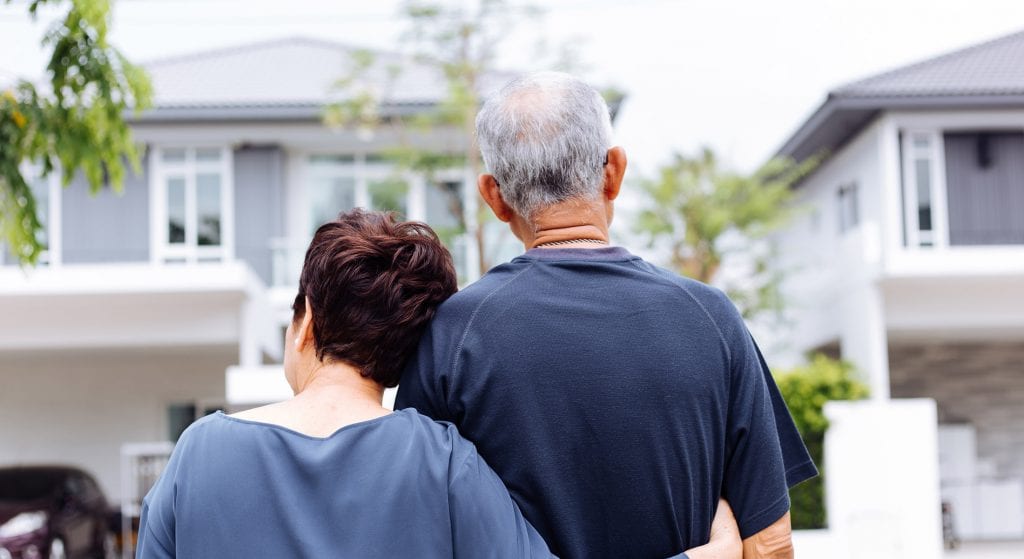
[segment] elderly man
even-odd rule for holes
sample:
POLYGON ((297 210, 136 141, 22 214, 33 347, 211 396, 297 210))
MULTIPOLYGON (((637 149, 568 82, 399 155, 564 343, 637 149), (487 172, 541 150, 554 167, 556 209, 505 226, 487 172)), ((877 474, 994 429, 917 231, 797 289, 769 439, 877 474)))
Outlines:
POLYGON ((525 514, 560 557, 664 557, 706 542, 719 495, 731 503, 744 541, 744 557, 791 557, 788 487, 817 474, 755 344, 733 305, 720 291, 656 267, 618 247, 608 246, 609 226, 626 167, 625 151, 612 145, 608 108, 596 90, 566 74, 542 73, 518 78, 488 100, 477 117, 478 138, 489 173, 479 177, 479 190, 486 203, 525 245, 526 253, 494 269, 443 304, 403 375, 396 404, 454 423, 498 473, 525 514))

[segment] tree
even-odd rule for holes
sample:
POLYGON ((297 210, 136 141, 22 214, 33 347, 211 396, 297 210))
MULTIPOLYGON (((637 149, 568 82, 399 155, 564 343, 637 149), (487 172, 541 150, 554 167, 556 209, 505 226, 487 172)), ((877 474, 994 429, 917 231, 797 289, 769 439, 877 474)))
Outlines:
MULTIPOLYGON (((406 69, 399 63, 384 68, 387 84, 381 87, 371 79, 378 63, 377 57, 369 51, 356 51, 352 57, 350 71, 336 83, 344 99, 329 106, 325 116, 326 123, 336 126, 350 126, 366 132, 381 127, 388 127, 396 132, 400 144, 386 154, 401 168, 421 173, 431 182, 441 170, 466 167, 474 177, 481 173, 482 163, 475 137, 475 116, 481 102, 481 79, 492 72, 497 47, 515 25, 525 18, 537 16, 538 11, 532 7, 513 5, 503 0, 481 0, 468 6, 413 0, 403 4, 401 16, 409 23, 404 42, 412 51, 411 61, 439 70, 445 82, 446 95, 434 108, 410 118, 388 118, 381 110, 381 103, 387 100, 389 88, 406 69), (413 136, 437 129, 456 131, 461 149, 451 150, 444 146, 424 147, 413 142, 413 136)), ((484 223, 490 218, 483 203, 474 204, 477 212, 468 211, 457 185, 440 183, 439 187, 447 198, 449 210, 458 223, 456 230, 441 232, 448 242, 455 236, 467 234, 472 238, 479 256, 479 273, 485 273, 492 265, 484 223)))
MULTIPOLYGON (((59 170, 66 187, 79 171, 86 177, 91 193, 97 193, 107 184, 120 191, 127 166, 138 172, 139 154, 123 116, 129 108, 139 111, 149 106, 151 99, 151 86, 144 71, 131 63, 107 42, 110 14, 110 0, 70 0, 66 15, 47 31, 42 44, 53 50, 47 67, 48 85, 39 87, 24 80, 0 93, 0 192, 0 240, 6 241, 13 255, 23 264, 34 264, 45 247, 40 239, 42 230, 31 188, 22 173, 21 163, 32 160, 40 165, 44 176, 59 170)), ((28 5, 29 14, 34 18, 40 6, 52 0, 31 0, 28 5)))
POLYGON ((781 159, 773 159, 750 175, 723 169, 713 151, 705 146, 695 158, 676 153, 673 161, 660 169, 657 180, 642 180, 640 186, 647 204, 638 217, 634 229, 647 236, 650 246, 668 246, 669 264, 678 273, 706 283, 719 282, 747 319, 767 310, 780 310, 782 303, 779 293, 782 272, 771 264, 773 252, 767 236, 785 224, 797 209, 793 203, 792 186, 816 167, 820 159, 812 158, 800 164, 781 159), (740 278, 722 278, 722 264, 732 256, 746 267, 740 278))

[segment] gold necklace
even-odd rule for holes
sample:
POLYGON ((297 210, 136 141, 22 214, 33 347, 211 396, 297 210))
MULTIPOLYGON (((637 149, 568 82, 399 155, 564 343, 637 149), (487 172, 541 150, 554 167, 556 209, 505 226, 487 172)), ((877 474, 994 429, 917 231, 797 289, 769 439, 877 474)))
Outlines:
POLYGON ((607 241, 599 239, 585 238, 581 238, 577 239, 573 239, 548 242, 536 245, 533 248, 568 245, 573 244, 582 243, 608 245, 607 241))

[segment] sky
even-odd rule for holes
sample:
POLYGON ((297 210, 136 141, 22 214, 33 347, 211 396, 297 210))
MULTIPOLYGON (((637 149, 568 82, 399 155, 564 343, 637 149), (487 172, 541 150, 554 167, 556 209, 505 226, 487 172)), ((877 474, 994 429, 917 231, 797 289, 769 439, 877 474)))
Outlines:
MULTIPOLYGON (((629 94, 616 123, 616 140, 629 153, 632 177, 650 176, 677 151, 690 152, 705 144, 714 148, 726 162, 741 170, 752 170, 765 161, 824 99, 828 91, 844 83, 968 45, 1024 29, 1024 1, 1011 0, 779 0, 770 1, 704 0, 661 1, 554 0, 532 4, 541 7, 544 15, 512 29, 500 45, 499 65, 514 70, 537 70, 535 43, 542 36, 550 45, 571 45, 578 54, 581 74, 597 86, 615 85, 629 94)), ((397 14, 400 1, 238 0, 115 0, 111 42, 135 61, 289 36, 316 37, 393 51, 404 28, 397 14)), ((27 0, 15 0, 9 5, 0 5, 0 79, 40 76, 47 57, 38 40, 58 9, 45 9, 34 24, 27 15, 27 0)))

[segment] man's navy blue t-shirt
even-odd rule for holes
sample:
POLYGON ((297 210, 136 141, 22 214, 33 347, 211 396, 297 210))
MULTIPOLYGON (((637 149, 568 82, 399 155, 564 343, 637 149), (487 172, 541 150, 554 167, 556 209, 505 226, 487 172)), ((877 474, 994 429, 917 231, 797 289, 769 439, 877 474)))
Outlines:
POLYGON ((621 247, 594 249, 534 249, 495 269, 442 304, 403 376, 395 407, 413 407, 434 419, 451 421, 498 473, 524 514, 560 557, 666 557, 707 542, 719 494, 730 502, 744 538, 778 520, 789 508, 788 487, 817 474, 756 346, 732 303, 718 290, 650 265, 621 247))

